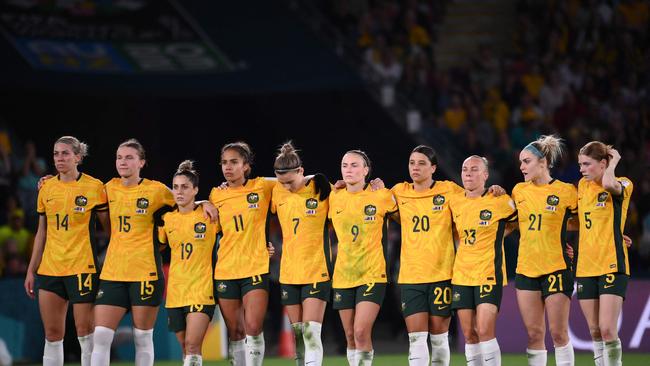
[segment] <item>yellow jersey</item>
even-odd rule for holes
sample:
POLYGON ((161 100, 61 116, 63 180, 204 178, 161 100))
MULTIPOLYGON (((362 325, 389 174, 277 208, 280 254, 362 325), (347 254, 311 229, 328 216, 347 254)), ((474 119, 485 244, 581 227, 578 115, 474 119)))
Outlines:
POLYGON ((401 241, 400 268, 398 280, 399 284, 412 284, 438 282, 451 279, 455 253, 455 249, 453 237, 451 212, 449 206, 449 197, 463 192, 463 188, 450 181, 434 181, 433 185, 428 190, 421 192, 416 192, 411 183, 399 183, 392 188, 392 192, 396 199, 399 209, 401 228, 401 241))
POLYGON ((331 254, 327 223, 329 198, 319 202, 319 196, 316 192, 314 180, 309 180, 306 186, 294 193, 290 192, 280 184, 276 184, 273 190, 271 206, 271 212, 277 214, 282 230, 282 253, 279 282, 285 284, 306 284, 326 281, 330 279, 331 254))
POLYGON ((623 233, 633 187, 632 182, 626 177, 617 178, 621 185, 622 193, 618 196, 614 196, 608 192, 599 184, 582 178, 579 183, 578 190, 578 213, 580 224, 576 277, 587 277, 598 276, 611 273, 621 273, 630 274, 627 247, 623 241, 623 233))
POLYGON ((63 182, 58 175, 45 181, 39 192, 37 202, 37 212, 41 215, 45 215, 47 223, 46 239, 42 259, 37 271, 39 275, 58 276, 67 276, 85 273, 97 273, 94 238, 95 224, 95 211, 108 210, 106 194, 102 182, 86 174, 80 173, 76 181, 68 182, 63 182))
POLYGON ((204 218, 203 210, 198 205, 194 210, 188 213, 181 213, 177 210, 167 213, 163 216, 164 226, 158 228, 160 242, 169 244, 171 251, 171 258, 168 276, 166 307, 170 308, 194 305, 215 305, 213 289, 213 252, 216 242, 217 234, 220 230, 219 225, 212 223, 204 218))
POLYGON ((259 177, 247 180, 242 187, 221 189, 213 187, 209 199, 219 211, 219 218, 223 236, 219 240, 217 256, 218 260, 215 268, 214 279, 220 280, 239 279, 269 273, 269 257, 267 247, 267 222, 273 188, 277 182, 259 177))
POLYGON ((500 284, 505 286, 507 282, 505 270, 505 257, 503 249, 503 243, 506 223, 516 220, 517 214, 510 196, 504 195, 498 197, 488 194, 487 190, 482 196, 474 198, 465 197, 464 193, 453 196, 450 203, 453 218, 460 241, 453 268, 452 284, 467 286, 491 285, 500 284))
POLYGON ((157 234, 154 224, 154 214, 159 210, 167 206, 175 205, 171 191, 162 183, 144 178, 136 185, 127 187, 121 184, 121 178, 114 178, 105 185, 110 212, 111 228, 111 236, 105 260, 100 277, 103 280, 132 282, 157 280, 161 262, 160 255, 156 238, 157 234))
POLYGON ((538 277, 561 270, 571 268, 571 261, 565 252, 567 223, 571 215, 577 213, 577 189, 572 185, 553 179, 549 184, 538 186, 531 182, 518 183, 511 192, 518 214, 520 238, 516 273, 531 277, 538 277))
POLYGON ((332 288, 350 288, 370 283, 386 283, 387 279, 384 243, 386 239, 387 221, 388 215, 397 210, 397 205, 390 191, 386 189, 372 191, 368 185, 364 190, 353 193, 349 192, 345 189, 334 191, 330 194, 330 209, 328 215, 332 222, 338 241, 338 252, 334 270, 332 288))

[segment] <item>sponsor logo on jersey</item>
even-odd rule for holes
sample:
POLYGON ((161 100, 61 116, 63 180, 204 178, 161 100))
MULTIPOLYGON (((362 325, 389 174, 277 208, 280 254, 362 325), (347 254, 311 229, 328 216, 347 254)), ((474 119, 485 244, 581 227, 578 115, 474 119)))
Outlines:
POLYGON ((136 214, 145 214, 147 213, 147 209, 149 206, 149 200, 146 198, 138 198, 136 201, 136 214))
POLYGON ((377 210, 376 206, 372 205, 366 205, 364 208, 364 213, 366 216, 365 215, 364 221, 374 221, 376 220, 376 216, 377 210))
POLYGON ((251 209, 259 208, 259 194, 252 192, 247 195, 247 202, 249 203, 248 208, 251 209))
POLYGON ((441 211, 443 208, 443 206, 446 201, 445 197, 442 195, 439 194, 433 197, 433 211, 441 211))
POLYGON ((199 223, 195 223, 194 228, 195 233, 194 238, 197 239, 204 239, 205 237, 206 228, 207 228, 206 224, 202 222, 197 222, 199 223))

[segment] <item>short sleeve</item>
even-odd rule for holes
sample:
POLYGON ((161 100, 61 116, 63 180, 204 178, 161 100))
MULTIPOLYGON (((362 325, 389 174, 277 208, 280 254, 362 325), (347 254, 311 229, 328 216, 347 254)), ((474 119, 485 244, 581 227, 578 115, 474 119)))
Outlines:
POLYGON ((95 210, 100 211, 104 211, 108 210, 108 207, 107 194, 103 184, 99 184, 97 188, 96 197, 97 197, 97 201, 95 206, 94 207, 95 210))
POLYGON ((170 189, 166 186, 162 184, 161 185, 160 193, 161 203, 164 207, 165 205, 169 206, 174 206, 175 203, 173 195, 170 189))
POLYGON ((384 193, 383 202, 385 209, 385 213, 386 211, 389 215, 397 211, 398 209, 397 202, 394 197, 391 191, 386 189, 383 193, 384 193))
POLYGON ((502 202, 501 207, 503 220, 507 222, 512 222, 517 221, 517 212, 514 201, 511 197, 506 194, 506 195, 501 196, 502 202))
POLYGON ((47 189, 45 187, 41 187, 41 188, 38 193, 37 204, 37 212, 40 216, 45 214, 45 198, 47 189))
POLYGON ((629 179, 625 178, 619 178, 618 180, 622 187, 623 191, 623 200, 629 199, 633 191, 633 185, 631 181, 629 179))
POLYGON ((158 233, 158 241, 162 244, 168 244, 168 240, 166 234, 164 226, 159 226, 157 227, 158 233))
POLYGON ((270 196, 272 195, 273 190, 277 183, 277 181, 272 179, 270 179, 262 178, 264 183, 264 193, 270 196))
POLYGON ((212 204, 216 204, 216 194, 217 188, 212 188, 208 199, 212 204))
POLYGON ((575 186, 569 184, 568 187, 567 197, 568 201, 567 203, 567 207, 570 211, 573 214, 577 214, 578 210, 578 192, 575 186))

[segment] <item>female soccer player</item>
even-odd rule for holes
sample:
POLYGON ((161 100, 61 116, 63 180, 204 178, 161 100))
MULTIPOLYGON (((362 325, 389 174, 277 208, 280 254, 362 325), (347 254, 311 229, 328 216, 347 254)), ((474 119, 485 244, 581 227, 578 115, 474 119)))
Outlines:
POLYGON ((348 360, 350 365, 371 365, 373 358, 371 332, 385 294, 387 279, 385 254, 383 246, 388 216, 397 210, 397 205, 389 190, 383 189, 372 191, 366 181, 370 173, 371 163, 366 154, 359 150, 351 150, 344 155, 341 164, 341 171, 346 188, 330 193, 330 209, 328 215, 331 220, 338 239, 338 253, 334 271, 332 286, 334 290, 333 307, 339 311, 348 344, 348 360))
POLYGON ((243 142, 227 143, 221 150, 221 168, 227 183, 226 188, 213 188, 209 198, 219 211, 219 218, 223 236, 220 240, 214 276, 219 304, 228 330, 229 344, 229 354, 235 365, 262 365, 265 347, 263 332, 263 324, 268 302, 268 284, 269 256, 267 251, 266 224, 273 187, 277 182, 260 177, 249 180, 253 158, 253 154, 249 146, 243 142), (244 321, 243 330, 240 319, 243 315, 244 321))
POLYGON ((172 191, 178 209, 163 215, 163 226, 159 227, 160 243, 168 243, 171 249, 171 261, 169 271, 166 306, 169 314, 169 327, 176 335, 184 355, 184 366, 202 366, 201 349, 204 337, 215 310, 215 302, 213 288, 213 250, 220 227, 206 220, 195 200, 198 191, 199 175, 193 168, 193 161, 186 160, 181 163, 173 178, 172 191))
POLYGON ((489 176, 487 159, 477 156, 471 156, 464 161, 462 168, 462 178, 465 192, 454 196, 450 201, 450 207, 460 242, 454 263, 452 282, 453 286, 452 309, 456 309, 466 342, 465 351, 468 366, 483 365, 488 366, 501 365, 501 356, 496 337, 496 320, 501 300, 502 288, 506 283, 503 241, 506 231, 506 224, 517 217, 513 202, 508 195, 496 197, 488 193, 485 184, 489 176))
POLYGON ((326 305, 330 296, 331 284, 330 280, 331 252, 327 232, 327 217, 331 187, 325 176, 318 174, 312 177, 305 177, 301 159, 292 144, 288 142, 283 145, 275 160, 274 167, 278 183, 273 190, 271 211, 277 214, 282 229, 283 241, 283 251, 280 268, 281 300, 287 311, 296 341, 296 365, 321 366, 323 357, 323 348, 321 338, 321 329, 326 305))
MULTIPOLYGON (((432 176, 437 168, 437 155, 431 147, 424 145, 419 145, 410 154, 408 168, 412 183, 405 182, 395 185, 392 191, 398 202, 399 214, 393 215, 398 217, 402 228, 401 262, 398 282, 400 286, 402 309, 409 335, 409 365, 429 365, 429 354, 426 337, 430 336, 431 348, 431 363, 437 365, 449 365, 450 357, 448 334, 451 312, 451 281, 455 250, 452 232, 452 220, 449 204, 450 197, 464 190, 452 181, 435 181, 432 176)), ((505 195, 505 190, 496 184, 487 189, 496 196, 505 195)))
POLYGON ((546 365, 547 357, 545 346, 545 310, 549 321, 549 326, 555 348, 556 365, 574 365, 574 352, 568 336, 568 325, 571 297, 573 290, 573 277, 570 259, 564 250, 568 220, 572 214, 577 214, 577 189, 572 185, 551 178, 550 170, 562 155, 563 149, 561 139, 554 136, 543 136, 527 145, 520 153, 520 169, 524 177, 524 182, 517 184, 512 191, 512 196, 517 208, 520 235, 516 279, 517 298, 522 317, 528 333, 527 359, 530 366, 546 365))
POLYGON ((87 154, 88 146, 72 136, 64 136, 55 141, 53 154, 54 162, 58 175, 54 178, 45 180, 39 192, 37 206, 40 217, 32 254, 25 281, 25 289, 29 297, 34 298, 35 273, 38 273, 38 300, 46 336, 43 359, 43 365, 64 365, 63 342, 68 302, 72 302, 76 329, 82 353, 82 366, 89 366, 93 345, 93 303, 97 292, 98 274, 94 244, 95 217, 98 217, 105 230, 109 230, 107 199, 102 182, 86 174, 78 172, 78 168, 87 154))
POLYGON ((140 177, 140 172, 145 164, 145 150, 136 139, 130 139, 119 145, 116 154, 116 167, 120 178, 114 178, 105 185, 109 204, 111 225, 111 237, 101 275, 100 288, 96 298, 94 345, 92 360, 92 366, 104 366, 110 363, 110 348, 116 328, 124 315, 130 309, 133 315, 135 350, 135 362, 137 366, 153 365, 154 356, 153 341, 153 329, 164 288, 160 254, 157 249, 154 226, 154 217, 160 215, 165 208, 169 209, 174 204, 172 192, 162 183, 140 177))
POLYGON ((622 234, 625 223, 633 185, 628 178, 615 176, 615 169, 621 157, 617 150, 598 141, 591 141, 581 148, 578 157, 581 172, 583 176, 579 183, 578 189, 580 233, 576 275, 578 286, 577 292, 581 307, 587 321, 594 344, 594 357, 597 365, 622 365, 622 352, 621 343, 617 333, 617 323, 620 315, 629 276, 629 266, 627 248, 624 244, 622 234))

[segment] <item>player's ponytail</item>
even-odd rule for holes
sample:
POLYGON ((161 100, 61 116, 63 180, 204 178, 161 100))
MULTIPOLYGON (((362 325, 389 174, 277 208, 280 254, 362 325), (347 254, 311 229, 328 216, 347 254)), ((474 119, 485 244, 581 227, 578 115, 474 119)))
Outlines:
POLYGON ((277 155, 274 163, 274 167, 275 173, 279 174, 283 174, 291 171, 295 171, 302 166, 302 162, 296 150, 291 141, 288 141, 281 146, 277 155))
POLYGON ((532 153, 539 158, 545 158, 549 169, 553 168, 562 156, 564 152, 564 145, 562 139, 554 135, 542 135, 539 139, 529 144, 524 148, 532 153))
POLYGON ((193 187, 198 187, 199 181, 199 176, 198 172, 194 168, 194 162, 190 160, 185 160, 180 163, 174 177, 181 175, 185 176, 192 183, 193 187))
POLYGON ((63 136, 58 139, 54 144, 62 143, 70 146, 74 154, 79 156, 80 158, 79 164, 81 164, 84 158, 88 155, 88 151, 89 147, 86 143, 80 142, 76 137, 70 136, 63 136))

